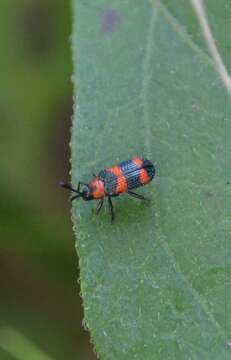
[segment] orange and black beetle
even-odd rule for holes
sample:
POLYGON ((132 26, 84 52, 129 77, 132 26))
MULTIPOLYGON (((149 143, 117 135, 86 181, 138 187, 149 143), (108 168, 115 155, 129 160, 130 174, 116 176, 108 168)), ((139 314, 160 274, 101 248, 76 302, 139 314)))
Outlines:
POLYGON ((139 157, 133 157, 131 160, 125 161, 115 166, 102 170, 87 184, 80 182, 78 184, 77 189, 75 189, 69 184, 61 182, 61 186, 70 190, 76 194, 70 199, 73 200, 81 197, 87 201, 100 199, 97 208, 97 214, 99 213, 102 207, 105 197, 107 197, 112 221, 114 220, 114 212, 111 198, 119 195, 123 193, 126 193, 141 200, 145 199, 142 195, 135 193, 131 190, 147 184, 152 180, 155 175, 155 168, 151 161, 143 159, 139 157), (81 191, 81 186, 83 187, 81 191))

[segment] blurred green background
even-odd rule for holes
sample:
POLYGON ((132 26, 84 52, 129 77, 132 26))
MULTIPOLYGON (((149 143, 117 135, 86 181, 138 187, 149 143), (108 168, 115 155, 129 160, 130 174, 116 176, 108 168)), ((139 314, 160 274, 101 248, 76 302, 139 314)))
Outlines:
POLYGON ((0 359, 45 359, 45 354, 51 359, 95 359, 88 334, 82 327, 83 314, 79 295, 78 274, 78 261, 75 250, 69 208, 68 193, 58 187, 58 181, 69 179, 69 147, 72 110, 72 85, 71 81, 72 69, 70 36, 71 32, 71 2, 64 0, 20 0, 1 0, 0 21, 0 41, 1 45, 0 68, 1 95, 0 100, 1 133, 0 150, 1 170, 0 183, 1 187, 0 256, 0 359))

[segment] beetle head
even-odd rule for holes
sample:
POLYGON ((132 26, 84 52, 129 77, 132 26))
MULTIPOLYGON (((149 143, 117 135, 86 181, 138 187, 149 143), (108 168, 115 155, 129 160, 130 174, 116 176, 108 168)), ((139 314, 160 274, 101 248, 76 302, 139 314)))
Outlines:
POLYGON ((78 187, 79 188, 75 189, 68 183, 60 182, 60 186, 61 186, 75 193, 77 195, 75 195, 70 199, 73 200, 78 198, 81 197, 86 201, 91 200, 93 198, 92 196, 90 187, 86 184, 86 186, 85 184, 82 190, 80 190, 80 184, 79 182, 78 187))

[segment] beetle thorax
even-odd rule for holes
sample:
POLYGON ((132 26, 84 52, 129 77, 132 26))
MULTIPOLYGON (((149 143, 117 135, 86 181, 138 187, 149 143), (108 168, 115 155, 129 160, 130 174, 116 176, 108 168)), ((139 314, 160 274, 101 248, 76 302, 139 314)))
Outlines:
POLYGON ((90 187, 91 194, 95 200, 96 199, 103 198, 105 195, 105 189, 103 181, 96 177, 96 178, 92 180, 89 184, 89 189, 90 187))

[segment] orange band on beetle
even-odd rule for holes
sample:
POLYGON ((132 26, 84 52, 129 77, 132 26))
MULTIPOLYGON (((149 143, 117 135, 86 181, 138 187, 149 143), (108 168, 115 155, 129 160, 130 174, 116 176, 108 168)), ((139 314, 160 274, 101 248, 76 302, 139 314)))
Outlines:
POLYGON ((109 171, 118 177, 121 176, 123 176, 123 173, 120 167, 121 166, 115 166, 108 168, 105 170, 109 171))
POLYGON ((133 157, 132 161, 138 166, 141 167, 143 163, 143 159, 142 159, 138 157, 133 157))
POLYGON ((127 182, 125 177, 124 176, 120 176, 119 178, 118 176, 117 183, 116 192, 118 193, 122 193, 127 191, 127 182))
POLYGON ((145 169, 141 169, 140 172, 140 174, 139 179, 141 184, 143 184, 143 185, 148 183, 151 179, 148 174, 146 170, 145 169))
POLYGON ((116 166, 112 167, 107 169, 107 170, 114 174, 117 178, 116 194, 121 193, 128 191, 127 190, 127 182, 122 170, 120 166, 116 166))

